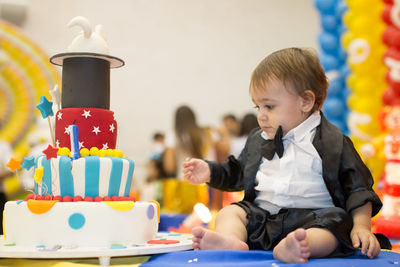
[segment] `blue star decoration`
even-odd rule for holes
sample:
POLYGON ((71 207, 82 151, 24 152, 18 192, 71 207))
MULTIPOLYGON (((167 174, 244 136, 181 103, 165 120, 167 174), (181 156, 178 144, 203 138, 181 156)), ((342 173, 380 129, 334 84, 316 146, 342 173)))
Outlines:
POLYGON ((36 106, 39 110, 40 111, 42 116, 44 119, 48 117, 49 116, 53 116, 54 114, 52 108, 53 102, 48 101, 46 97, 45 96, 41 96, 40 100, 40 104, 36 105, 36 106))
POLYGON ((21 167, 27 170, 31 169, 34 165, 35 164, 34 161, 35 160, 33 156, 29 157, 24 157, 24 160, 22 164, 21 163, 21 167))

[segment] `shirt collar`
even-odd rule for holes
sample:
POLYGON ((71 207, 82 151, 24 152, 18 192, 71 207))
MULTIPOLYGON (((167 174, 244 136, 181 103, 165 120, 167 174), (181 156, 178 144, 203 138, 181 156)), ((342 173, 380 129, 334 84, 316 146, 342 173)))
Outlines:
MULTIPOLYGON (((321 117, 319 109, 318 111, 316 111, 312 114, 304 121, 296 127, 290 130, 283 138, 284 139, 291 139, 296 141, 297 142, 303 139, 306 135, 308 133, 315 129, 320 123, 321 121, 321 117)), ((261 134, 262 137, 267 140, 270 139, 268 135, 263 131, 261 134)))

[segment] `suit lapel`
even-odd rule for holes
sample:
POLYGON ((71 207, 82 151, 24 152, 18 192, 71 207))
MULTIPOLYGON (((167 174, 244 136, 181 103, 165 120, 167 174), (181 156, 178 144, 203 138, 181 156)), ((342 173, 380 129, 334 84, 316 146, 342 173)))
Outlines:
POLYGON ((313 144, 320 156, 322 160, 322 175, 325 183, 335 205, 340 207, 342 203, 338 203, 339 201, 335 196, 334 192, 341 191, 338 174, 339 174, 340 163, 341 153, 343 146, 343 135, 335 126, 328 122, 324 116, 321 111, 321 123, 318 127, 313 142, 313 144))
POLYGON ((262 129, 256 131, 254 135, 254 139, 250 144, 249 142, 249 147, 247 153, 247 161, 245 165, 244 176, 249 178, 245 183, 245 187, 246 195, 245 200, 251 201, 255 199, 256 193, 254 188, 257 184, 255 179, 260 163, 262 156, 261 151, 261 147, 263 140, 262 135, 261 137, 262 129))

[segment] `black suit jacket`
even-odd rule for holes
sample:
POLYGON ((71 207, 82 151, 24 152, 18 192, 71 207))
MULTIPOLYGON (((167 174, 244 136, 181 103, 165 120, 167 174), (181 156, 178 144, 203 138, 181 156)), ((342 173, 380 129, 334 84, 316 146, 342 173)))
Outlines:
MULTIPOLYGON (((363 162, 355 149, 351 140, 340 132, 340 130, 330 123, 329 123, 321 112, 321 123, 318 127, 313 142, 313 144, 322 160, 322 171, 323 178, 335 206, 340 207, 350 212, 354 209, 364 205, 369 201, 372 203, 372 216, 378 213, 382 205, 381 201, 372 188, 373 184, 373 179, 369 170, 363 162)), ((227 161, 223 163, 215 162, 208 162, 211 172, 211 178, 209 185, 215 188, 227 191, 236 191, 245 190, 244 200, 250 201, 254 201, 257 193, 255 189, 256 183, 255 177, 260 165, 262 157, 261 152, 261 145, 264 140, 261 136, 262 130, 259 128, 252 131, 248 138, 245 146, 238 159, 230 156, 227 161)))

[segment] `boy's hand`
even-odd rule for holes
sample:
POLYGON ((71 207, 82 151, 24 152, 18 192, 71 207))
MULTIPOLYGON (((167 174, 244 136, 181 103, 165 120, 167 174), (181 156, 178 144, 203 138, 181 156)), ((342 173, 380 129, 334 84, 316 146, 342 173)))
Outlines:
POLYGON ((183 168, 184 178, 193 184, 199 184, 210 181, 210 169, 208 165, 204 160, 196 159, 190 159, 189 161, 183 162, 183 168))
POLYGON ((361 252, 364 256, 365 255, 367 251, 367 256, 372 259, 378 255, 379 255, 381 249, 378 241, 374 234, 366 227, 362 226, 354 225, 350 235, 353 245, 354 248, 360 248, 360 244, 361 246, 361 252))

